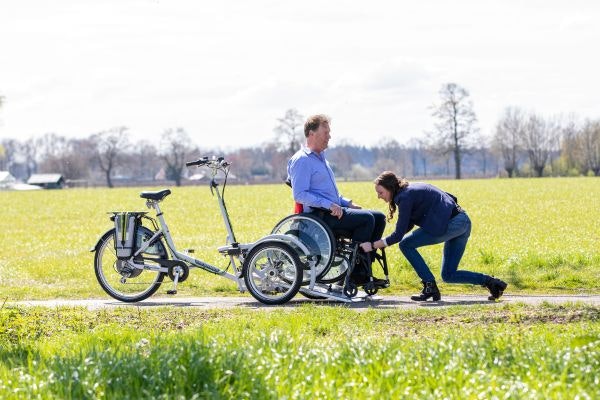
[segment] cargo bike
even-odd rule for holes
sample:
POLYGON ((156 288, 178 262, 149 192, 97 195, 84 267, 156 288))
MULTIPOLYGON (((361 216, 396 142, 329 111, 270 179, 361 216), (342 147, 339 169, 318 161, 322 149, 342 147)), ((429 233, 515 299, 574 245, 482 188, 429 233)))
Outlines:
MULTIPOLYGON (((216 198, 227 233, 225 245, 216 249, 229 261, 225 267, 219 267, 195 258, 191 250, 181 251, 177 249, 160 205, 172 192, 168 189, 141 192, 140 196, 155 215, 151 217, 146 211, 118 212, 109 213, 114 226, 103 234, 91 250, 94 254, 94 268, 96 277, 103 290, 112 297, 122 302, 137 302, 152 296, 161 286, 166 277, 172 282, 166 294, 176 294, 178 286, 188 278, 191 269, 198 268, 234 281, 240 292, 249 291, 254 298, 262 303, 271 305, 286 303, 299 292, 307 297, 315 299, 332 299, 344 302, 365 298, 358 295, 358 288, 362 287, 367 295, 374 295, 382 285, 374 285, 370 268, 357 244, 346 238, 343 232, 334 233, 316 216, 304 213, 289 215, 276 224, 271 233, 252 243, 241 243, 237 241, 225 203, 225 190, 231 164, 220 157, 203 157, 185 164, 189 167, 207 168, 210 172, 210 190, 216 198), (353 278, 356 265, 365 267, 369 271, 362 281, 353 278)), ((384 252, 374 256, 382 266, 388 283, 387 263, 384 252)))

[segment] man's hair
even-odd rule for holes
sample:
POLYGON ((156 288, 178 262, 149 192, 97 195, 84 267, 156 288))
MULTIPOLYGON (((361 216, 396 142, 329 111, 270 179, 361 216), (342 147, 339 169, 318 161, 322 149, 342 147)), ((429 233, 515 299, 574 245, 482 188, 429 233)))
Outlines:
POLYGON ((304 131, 305 137, 309 137, 309 132, 318 129, 322 122, 323 123, 330 123, 330 119, 327 115, 321 114, 316 114, 318 115, 309 116, 304 125, 304 131))

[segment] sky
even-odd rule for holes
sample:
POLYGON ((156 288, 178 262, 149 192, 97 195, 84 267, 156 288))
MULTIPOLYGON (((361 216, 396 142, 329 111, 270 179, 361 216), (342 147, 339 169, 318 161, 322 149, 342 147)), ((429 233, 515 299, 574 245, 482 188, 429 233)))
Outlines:
POLYGON ((165 129, 182 127, 200 148, 232 148, 262 145, 274 141, 274 129, 287 110, 294 108, 304 116, 322 112, 332 117, 330 146, 347 142, 372 147, 392 138, 404 144, 433 130, 432 108, 439 100, 439 91, 444 83, 455 82, 469 92, 482 134, 491 134, 504 108, 513 105, 548 116, 574 113, 582 118, 600 118, 600 2, 579 0, 433 1, 254 0, 250 1, 146 0, 0 0, 0 94, 5 100, 0 112, 0 138, 26 139, 52 133, 68 137, 85 137, 114 127, 127 126, 132 137, 157 143, 165 129))

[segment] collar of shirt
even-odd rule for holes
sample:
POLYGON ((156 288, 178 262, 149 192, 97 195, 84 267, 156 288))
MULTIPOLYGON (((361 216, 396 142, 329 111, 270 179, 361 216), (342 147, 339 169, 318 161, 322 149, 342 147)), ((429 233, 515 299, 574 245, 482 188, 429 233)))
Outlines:
POLYGON ((303 146, 302 149, 306 155, 310 156, 312 154, 316 156, 319 160, 324 161, 325 157, 323 156, 325 155, 324 152, 326 151, 319 152, 321 153, 316 152, 305 146, 303 146))

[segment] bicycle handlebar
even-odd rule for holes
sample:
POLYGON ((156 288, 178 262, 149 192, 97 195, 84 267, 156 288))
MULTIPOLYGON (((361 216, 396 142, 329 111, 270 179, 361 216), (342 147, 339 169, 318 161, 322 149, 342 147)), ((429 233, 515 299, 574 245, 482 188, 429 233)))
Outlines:
POLYGON ((230 163, 225 161, 223 157, 218 157, 212 156, 214 157, 210 158, 206 156, 194 161, 186 162, 186 166, 190 167, 193 166, 198 166, 198 167, 206 165, 210 167, 217 168, 221 167, 224 168, 229 167, 230 163))

